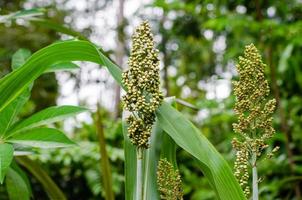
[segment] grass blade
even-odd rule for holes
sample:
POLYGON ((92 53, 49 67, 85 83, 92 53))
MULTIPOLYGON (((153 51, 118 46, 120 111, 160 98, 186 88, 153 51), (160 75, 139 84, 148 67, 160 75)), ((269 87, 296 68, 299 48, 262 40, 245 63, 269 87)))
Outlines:
POLYGON ((66 137, 64 133, 56 129, 50 128, 37 128, 29 130, 25 132, 21 132, 16 134, 7 140, 8 142, 13 143, 19 144, 27 146, 43 148, 49 148, 66 147, 72 145, 76 144, 75 143, 71 141, 68 137, 66 137))
POLYGON ((231 169, 228 164, 209 141, 199 131, 195 126, 180 113, 177 111, 167 103, 163 101, 163 103, 157 112, 158 121, 162 129, 169 134, 172 139, 181 147, 192 155, 200 161, 202 171, 209 180, 212 186, 216 192, 218 198, 222 200, 230 200, 228 199, 236 200, 240 200, 245 199, 243 192, 235 178, 231 169))
POLYGON ((21 121, 16 124, 8 131, 8 135, 10 136, 15 133, 35 128, 41 126, 60 121, 67 118, 75 115, 76 114, 87 111, 87 109, 85 108, 80 107, 76 106, 54 106, 45 109, 32 115, 32 116, 21 121))
POLYGON ((117 66, 101 53, 96 46, 89 42, 85 41, 65 41, 61 42, 55 43, 44 48, 35 53, 27 60, 25 64, 6 76, 0 80, 0 111, 2 110, 24 90, 33 81, 43 73, 51 66, 59 62, 83 61, 87 61, 94 62, 106 66, 111 74, 118 83, 121 83, 121 69, 117 66))
POLYGON ((35 162, 24 156, 18 156, 20 157, 16 157, 17 162, 27 169, 42 185, 44 189, 47 193, 50 199, 59 200, 67 200, 67 199, 64 194, 59 188, 56 184, 43 169, 35 162))

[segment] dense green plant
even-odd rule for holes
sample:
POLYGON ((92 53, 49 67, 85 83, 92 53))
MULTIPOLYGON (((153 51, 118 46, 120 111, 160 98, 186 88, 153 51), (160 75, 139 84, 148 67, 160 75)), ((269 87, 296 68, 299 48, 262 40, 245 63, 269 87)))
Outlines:
MULTIPOLYGON (((157 109, 156 114, 159 126, 175 141, 177 145, 187 151, 200 161, 200 168, 208 179, 217 195, 221 199, 244 199, 243 193, 232 172, 226 161, 222 157, 208 140, 199 132, 197 128, 182 115, 167 103, 163 102, 163 104, 157 109)), ((99 51, 96 46, 86 41, 65 41, 53 44, 37 52, 30 57, 23 66, 19 68, 1 80, 0 91, 2 95, 0 99, 0 110, 5 109, 9 103, 13 101, 32 81, 56 63, 61 62, 68 62, 78 60, 95 62, 107 67, 109 71, 116 81, 121 85, 121 70, 99 51)), ((125 150, 126 172, 126 190, 127 198, 132 199, 133 189, 133 185, 129 189, 129 185, 136 183, 132 180, 137 177, 131 173, 128 178, 130 172, 133 168, 133 162, 128 162, 131 160, 136 160, 136 152, 131 150, 131 144, 125 144, 125 150)), ((147 160, 150 165, 143 165, 148 168, 155 164, 154 173, 156 173, 156 160, 159 157, 145 156, 149 159, 155 159, 153 163, 147 160)), ((152 143, 149 150, 153 152, 152 143)), ((153 173, 146 170, 145 173, 153 173)), ((145 154, 151 154, 150 151, 145 154)), ((156 185, 156 179, 153 184, 156 185)), ((163 149, 168 148, 164 146, 163 149)), ((150 196, 145 197, 149 198, 150 196)))
MULTIPOLYGON (((300 15, 301 5, 294 1, 290 2, 260 1, 250 2, 234 1, 230 2, 220 1, 213 2, 203 1, 193 1, 184 3, 178 0, 167 1, 154 1, 157 7, 163 11, 162 20, 156 15, 153 25, 159 24, 159 34, 162 38, 159 48, 163 56, 164 67, 162 73, 169 72, 170 68, 176 68, 177 75, 172 73, 164 74, 164 86, 168 94, 180 96, 185 89, 191 88, 191 94, 185 98, 196 105, 202 111, 208 111, 209 115, 201 120, 196 117, 197 112, 181 106, 177 107, 186 117, 194 121, 203 134, 214 144, 218 151, 223 153, 225 159, 229 161, 233 158, 229 144, 232 137, 231 125, 235 120, 231 107, 234 102, 233 95, 223 100, 218 99, 208 100, 204 99, 205 91, 197 84, 200 80, 219 79, 224 77, 220 70, 231 71, 227 68, 232 65, 232 59, 241 53, 243 46, 247 43, 254 42, 262 50, 264 59, 269 65, 266 71, 272 85, 272 90, 277 100, 277 106, 283 107, 283 118, 281 109, 277 114, 273 124, 276 129, 276 137, 271 139, 269 143, 277 143, 281 148, 280 154, 277 155, 277 159, 265 162, 258 166, 259 174, 267 174, 266 178, 262 180, 260 194, 263 199, 289 199, 294 198, 293 185, 299 186, 301 170, 300 142, 301 118, 301 97, 299 93, 301 86, 301 71, 300 67, 301 41, 300 37, 301 27, 300 15), (217 52, 213 47, 219 38, 225 38, 226 48, 222 51, 217 52), (293 158, 285 153, 288 149, 293 151, 293 158), (212 37, 208 38, 206 33, 212 33, 212 37), (172 24, 172 28, 166 28, 167 24, 172 24), (185 78, 183 82, 178 82, 181 78, 185 78), (290 144, 289 148, 283 144, 290 144), (273 11, 273 16, 269 15, 273 11)), ((185 199, 213 199, 215 194, 207 181, 198 170, 198 162, 190 158, 190 154, 180 149, 177 157, 185 183, 185 199)), ((54 24, 42 20, 37 22, 38 26, 55 27, 54 24)), ((153 179, 146 176, 148 180, 153 179)))
MULTIPOLYGON (((0 155, 1 159, 0 166, 0 182, 3 183, 6 173, 7 175, 5 180, 8 193, 10 199, 29 199, 31 195, 29 183, 25 174, 13 161, 14 154, 16 156, 25 154, 31 150, 27 147, 49 148, 66 147, 75 144, 66 137, 64 133, 57 129, 45 127, 49 124, 60 121, 66 118, 88 110, 84 108, 73 106, 62 106, 50 107, 21 120, 18 120, 18 114, 24 105, 28 100, 30 96, 31 84, 28 85, 14 100, 9 103, 1 110, 0 115, 1 120, 0 123, 0 155)), ((12 69, 15 71, 24 64, 30 55, 29 51, 25 49, 21 49, 13 55, 12 64, 12 69)), ((57 67, 50 67, 49 70, 53 70, 57 67)))
MULTIPOLYGON (((142 113, 153 116, 153 123, 156 115, 157 119, 152 130, 150 141, 148 139, 150 133, 146 134, 147 137, 142 144, 146 147, 148 141, 151 147, 141 154, 136 154, 136 147, 132 145, 129 139, 125 136, 126 190, 126 199, 133 199, 135 193, 138 194, 137 199, 158 199, 159 195, 157 189, 156 173, 157 163, 160 157, 165 157, 176 167, 175 150, 175 143, 195 157, 200 162, 200 168, 208 179, 219 199, 244 199, 244 195, 231 170, 227 163, 206 138, 199 132, 197 128, 168 103, 164 101, 158 109, 159 102, 157 101, 156 105, 150 109, 139 104, 139 110, 130 107, 134 104, 128 100, 130 111, 145 111, 139 114, 139 118, 143 116, 142 113), (143 158, 140 164, 142 168, 140 173, 136 174, 137 170, 133 165, 133 160, 143 158), (139 189, 142 188, 142 192, 143 196, 140 195, 139 189), (155 112, 155 116, 151 113, 155 112)), ((3 111, 30 85, 33 80, 46 71, 50 70, 59 63, 68 63, 75 60, 90 61, 106 66, 111 74, 119 84, 122 84, 122 74, 120 69, 98 50, 99 48, 87 41, 66 41, 53 44, 37 52, 25 62, 22 66, 11 73, 1 80, 0 91, 3 95, 0 100, 0 110, 3 111)), ((137 47, 141 48, 136 59, 142 59, 147 52, 153 49, 152 45, 140 45, 139 42, 137 47), (141 51, 146 52, 140 55, 141 51)), ((159 81, 155 81, 155 87, 151 87, 150 91, 145 87, 137 89, 147 96, 149 92, 157 92, 159 81)), ((134 83, 124 81, 125 85, 121 85, 128 91, 134 87, 134 83)), ((137 137, 136 134, 131 133, 132 129, 124 128, 124 136, 128 135, 127 130, 130 130, 130 136, 137 137)), ((135 80, 141 69, 133 69, 136 73, 134 77, 129 78, 135 80)), ((140 144, 140 138, 135 138, 134 143, 140 144)), ((152 65, 155 60, 152 59, 145 64, 152 65)), ((42 111, 37 116, 49 116, 42 111)), ((144 86, 144 77, 142 76, 142 80, 136 83, 142 82, 140 86, 144 86)), ((150 131, 152 124, 148 125, 146 130, 150 131)), ((155 95, 156 100, 160 100, 160 95, 155 95)), ((148 102, 151 97, 141 100, 148 102)), ((137 67, 141 63, 135 63, 137 67)), ((154 56, 152 52, 149 56, 154 56)), ((31 120, 23 124, 28 124, 31 120)), ((140 98, 135 95, 134 98, 140 98)), ((140 101, 131 99, 131 101, 140 101)))

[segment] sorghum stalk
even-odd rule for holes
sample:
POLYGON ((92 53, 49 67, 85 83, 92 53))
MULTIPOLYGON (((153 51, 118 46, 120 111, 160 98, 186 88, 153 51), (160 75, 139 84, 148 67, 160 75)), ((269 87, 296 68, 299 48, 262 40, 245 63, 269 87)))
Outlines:
POLYGON ((258 178, 256 158, 257 156, 254 154, 252 157, 252 179, 253 195, 252 199, 254 200, 258 200, 258 178))
POLYGON ((129 124, 128 131, 128 135, 133 145, 136 145, 137 157, 137 182, 136 199, 138 200, 142 199, 142 186, 143 188, 142 179, 142 161, 145 149, 149 148, 149 140, 151 133, 152 126, 155 121, 155 111, 159 106, 163 98, 162 94, 159 89, 160 85, 159 65, 158 52, 155 48, 152 34, 148 22, 144 21, 141 25, 137 27, 132 38, 132 47, 129 60, 128 61, 129 69, 122 74, 123 82, 127 89, 127 94, 123 96, 124 106, 125 109, 130 111, 131 115, 127 119, 127 123, 129 124))
MULTIPOLYGON (((250 193, 250 188, 248 183, 249 177, 248 168, 251 164, 253 177, 252 175, 253 200, 258 200, 258 185, 257 162, 262 153, 268 146, 266 143, 268 139, 272 137, 275 132, 274 128, 272 126, 272 115, 275 109, 276 102, 275 99, 268 100, 268 96, 270 91, 268 83, 264 75, 264 71, 266 66, 262 61, 262 59, 258 51, 254 45, 250 44, 245 47, 244 56, 239 58, 239 64, 236 65, 239 76, 239 80, 234 82, 234 91, 236 98, 236 102, 234 110, 238 118, 238 122, 232 125, 234 130, 239 136, 239 139, 235 138, 232 142, 234 149, 237 151, 235 165, 234 164, 235 171, 235 175, 244 191, 247 198, 250 193)), ((270 152, 267 156, 271 156, 270 152)))
POLYGON ((142 191, 143 181, 143 173, 142 169, 143 153, 143 149, 139 147, 137 147, 137 169, 136 186, 136 200, 138 200, 142 199, 143 195, 143 189, 142 191))

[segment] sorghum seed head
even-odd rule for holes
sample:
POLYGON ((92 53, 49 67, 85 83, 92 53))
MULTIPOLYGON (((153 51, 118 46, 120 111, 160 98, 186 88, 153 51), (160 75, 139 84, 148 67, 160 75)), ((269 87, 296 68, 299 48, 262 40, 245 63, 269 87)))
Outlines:
POLYGON ((235 175, 243 189, 246 196, 250 195, 250 190, 248 184, 248 180, 249 176, 248 169, 249 160, 252 155, 256 155, 256 158, 260 156, 263 150, 267 148, 266 140, 272 137, 275 131, 272 125, 272 115, 275 109, 276 103, 275 99, 268 100, 268 96, 270 91, 268 83, 265 78, 264 71, 266 66, 262 61, 261 55, 253 44, 245 46, 244 56, 239 58, 239 62, 236 66, 239 76, 239 80, 234 82, 233 81, 234 89, 234 93, 236 97, 236 101, 234 111, 238 118, 238 122, 233 124, 233 129, 235 133, 239 134, 241 141, 235 138, 232 143, 235 150, 237 151, 235 165, 234 164, 235 171, 235 175))
POLYGON ((127 89, 127 93, 123 98, 124 108, 133 113, 130 116, 127 121, 129 125, 128 132, 130 138, 133 144, 143 148, 148 148, 148 142, 151 132, 151 127, 155 120, 155 111, 160 105, 163 98, 162 94, 159 89, 160 85, 159 65, 158 52, 155 48, 152 34, 148 22, 144 21, 141 25, 137 27, 132 38, 132 47, 129 60, 128 61, 129 69, 124 72, 122 76, 123 82, 127 89))

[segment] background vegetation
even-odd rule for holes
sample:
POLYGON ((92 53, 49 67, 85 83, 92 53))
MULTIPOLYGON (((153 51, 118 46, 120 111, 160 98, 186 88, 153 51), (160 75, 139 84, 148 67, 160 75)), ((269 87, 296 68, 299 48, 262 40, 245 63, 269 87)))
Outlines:
MULTIPOLYGON (((169 96, 175 96, 192 104, 194 108, 182 106, 178 107, 205 135, 233 166, 234 154, 231 147, 231 140, 234 136, 231 124, 236 120, 233 113, 234 97, 231 91, 231 80, 236 78, 235 66, 236 58, 241 55, 245 45, 253 42, 262 53, 264 60, 268 65, 266 74, 272 89, 272 95, 276 98, 278 106, 274 123, 277 133, 271 143, 281 147, 273 160, 266 160, 259 165, 259 173, 262 179, 260 186, 260 199, 301 199, 302 177, 301 137, 302 123, 302 37, 302 4, 299 0, 286 1, 181 1, 177 0, 165 1, 161 0, 147 1, 133 8, 135 1, 114 0, 110 1, 74 1, 70 0, 56 1, 1 1, 0 14, 3 15, 23 9, 38 7, 46 8, 44 17, 53 22, 71 27, 102 46, 105 50, 120 66, 127 67, 126 61, 129 50, 129 38, 135 25, 142 19, 150 20, 160 52, 162 64, 161 72, 164 92, 169 96)), ((58 123, 56 126, 65 128, 79 145, 79 147, 42 151, 32 157, 41 163, 64 192, 69 199, 99 199, 105 196, 98 161, 102 160, 99 155, 99 150, 93 118, 99 95, 103 100, 101 107, 102 123, 105 132, 106 144, 113 175, 113 186, 116 199, 123 199, 125 194, 124 188, 123 165, 124 160, 122 128, 119 99, 119 90, 110 78, 101 78, 102 71, 96 71, 97 66, 87 65, 85 70, 78 72, 56 74, 45 74, 35 81, 30 102, 25 105, 20 117, 23 118, 44 108, 58 103, 79 104, 91 108, 93 114, 65 123, 58 123), (98 96, 84 96, 81 89, 91 87, 98 96), (74 83, 69 88, 69 94, 65 94, 62 80, 74 83), (68 102, 68 95, 78 100, 68 102), (96 72, 100 76, 92 76, 96 72), (105 90, 116 91, 111 93, 105 90)), ((12 54, 20 48, 27 48, 33 52, 62 38, 68 40, 66 36, 37 22, 31 23, 27 21, 18 20, 14 22, 0 24, 0 47, 1 77, 8 73, 12 54)), ((198 163, 182 150, 178 150, 177 158, 183 181, 185 199, 214 199, 215 195, 208 182, 198 168, 198 163)), ((48 199, 40 185, 35 179, 31 178, 34 196, 40 199, 48 199)), ((6 192, 1 188, 4 197, 6 192)))

